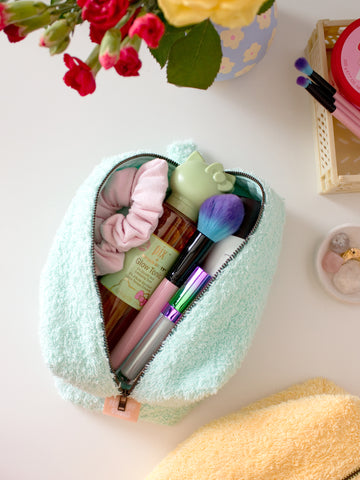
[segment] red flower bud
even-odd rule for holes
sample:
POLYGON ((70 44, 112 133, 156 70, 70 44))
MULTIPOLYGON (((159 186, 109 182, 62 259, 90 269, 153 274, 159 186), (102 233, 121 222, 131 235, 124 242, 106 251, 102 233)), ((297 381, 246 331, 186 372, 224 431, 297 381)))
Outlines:
POLYGON ((114 27, 125 14, 129 5, 129 0, 77 0, 78 5, 82 8, 82 19, 90 22, 90 23, 103 30, 114 27))
POLYGON ((142 64, 138 56, 138 52, 132 46, 128 46, 120 49, 120 56, 119 60, 114 67, 118 74, 125 77, 132 76, 139 76, 139 71, 142 64))
POLYGON ((71 87, 78 91, 81 96, 85 96, 94 92, 96 87, 95 77, 91 69, 87 64, 76 57, 72 57, 68 54, 64 54, 64 61, 69 70, 65 75, 63 79, 66 85, 71 87))
POLYGON ((165 31, 165 27, 162 21, 155 15, 151 13, 148 13, 143 16, 137 17, 130 28, 129 32, 129 36, 132 37, 136 35, 143 39, 150 48, 157 48, 162 37, 165 31))
POLYGON ((99 56, 99 61, 101 65, 104 69, 108 69, 113 67, 118 62, 121 43, 121 35, 120 30, 114 28, 106 31, 101 43, 100 47, 99 56))
POLYGON ((17 26, 12 24, 7 26, 3 29, 5 34, 7 35, 9 42, 14 43, 18 42, 26 38, 26 35, 23 35, 20 28, 17 26))

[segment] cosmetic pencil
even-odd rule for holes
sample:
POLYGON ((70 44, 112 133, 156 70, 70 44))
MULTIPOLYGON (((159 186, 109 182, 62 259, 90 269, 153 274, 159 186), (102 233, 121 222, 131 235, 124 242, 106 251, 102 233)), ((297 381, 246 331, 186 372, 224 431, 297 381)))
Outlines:
POLYGON ((324 93, 324 95, 328 95, 330 99, 334 99, 335 105, 343 105, 344 109, 349 111, 353 116, 360 120, 360 111, 350 102, 345 98, 325 79, 319 74, 313 70, 308 61, 303 57, 299 57, 295 62, 295 68, 303 73, 313 80, 313 82, 321 87, 324 93))
POLYGON ((325 108, 346 127, 355 135, 360 138, 360 122, 356 118, 352 117, 340 106, 335 104, 325 96, 319 86, 313 83, 307 78, 301 76, 297 78, 297 84, 302 87, 306 90, 325 108))
POLYGON ((200 208, 198 220, 197 229, 187 243, 177 259, 170 269, 165 277, 152 294, 111 352, 110 357, 111 366, 115 369, 120 365, 158 316, 163 306, 185 282, 196 266, 198 266, 207 255, 214 244, 234 233, 238 230, 243 220, 245 212, 244 205, 240 197, 234 194, 222 194, 213 196, 204 201, 200 208))
POLYGON ((192 303, 197 296, 205 287, 211 278, 209 274, 199 267, 196 267, 187 280, 169 301, 164 305, 155 321, 135 347, 116 371, 116 374, 121 383, 122 388, 129 390, 141 372, 158 350, 165 339, 181 318, 185 309, 192 303))

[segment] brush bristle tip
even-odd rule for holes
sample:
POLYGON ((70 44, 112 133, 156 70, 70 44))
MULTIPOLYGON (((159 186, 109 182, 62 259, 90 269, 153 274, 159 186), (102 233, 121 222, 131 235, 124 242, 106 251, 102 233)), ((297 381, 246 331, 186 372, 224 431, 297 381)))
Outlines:
POLYGON ((198 230, 214 242, 217 242, 236 232, 239 228, 243 220, 245 212, 244 206, 242 201, 237 195, 231 194, 221 194, 208 198, 202 205, 199 213, 198 230))
POLYGON ((295 68, 304 73, 308 75, 311 75, 313 71, 307 60, 303 57, 299 57, 295 62, 295 68))
POLYGON ((300 76, 299 76, 296 81, 297 85, 298 85, 305 88, 311 83, 307 78, 300 76))

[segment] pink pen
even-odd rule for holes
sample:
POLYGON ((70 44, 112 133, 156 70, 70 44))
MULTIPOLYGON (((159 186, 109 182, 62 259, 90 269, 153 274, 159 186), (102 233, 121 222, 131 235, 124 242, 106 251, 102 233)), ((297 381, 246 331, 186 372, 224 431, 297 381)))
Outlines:
MULTIPOLYGON (((295 67, 299 70, 304 73, 312 79, 318 91, 323 97, 326 96, 329 101, 334 104, 336 108, 341 108, 348 116, 352 118, 352 122, 356 123, 360 123, 360 110, 354 104, 349 101, 340 93, 337 90, 331 83, 336 83, 333 78, 332 71, 340 62, 339 58, 335 59, 334 51, 336 51, 339 44, 338 40, 333 50, 331 59, 332 63, 332 68, 329 73, 330 79, 330 83, 318 73, 312 69, 306 58, 302 57, 298 58, 295 63, 295 67)), ((339 68, 335 68, 335 71, 338 72, 339 68)))
POLYGON ((179 287, 164 278, 143 307, 139 312, 130 326, 125 332, 112 351, 110 357, 110 362, 113 368, 117 369, 134 348, 139 340, 142 338, 153 323, 157 318, 163 307, 174 294, 175 294, 179 287))
POLYGON ((307 78, 301 76, 297 78, 297 84, 302 87, 306 90, 322 105, 336 118, 345 126, 355 135, 360 138, 360 121, 355 117, 348 112, 344 108, 341 104, 335 104, 331 98, 325 94, 323 89, 319 85, 315 84, 307 78))
POLYGON ((348 110, 347 110, 340 104, 336 105, 336 109, 332 112, 332 115, 338 120, 346 127, 356 136, 360 139, 360 120, 349 115, 348 110))
POLYGON ((354 117, 354 119, 356 119, 360 124, 360 110, 343 97, 339 92, 334 93, 335 105, 338 107, 342 106, 344 111, 350 116, 354 117))

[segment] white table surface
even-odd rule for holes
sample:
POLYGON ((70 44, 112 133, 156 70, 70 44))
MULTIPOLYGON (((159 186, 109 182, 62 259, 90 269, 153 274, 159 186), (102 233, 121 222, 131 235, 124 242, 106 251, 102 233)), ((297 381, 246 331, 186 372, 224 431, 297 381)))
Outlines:
MULTIPOLYGON (((325 0, 278 0, 279 18, 277 33, 271 49, 259 65, 248 74, 235 80, 216 84, 207 91, 179 88, 167 84, 163 73, 145 50, 140 54, 144 64, 139 78, 121 78, 113 72, 100 72, 96 94, 83 98, 63 84, 62 77, 66 70, 61 57, 50 57, 45 49, 37 48, 38 34, 16 45, 9 45, 4 34, 0 34, 1 84, 1 113, 0 126, 2 231, 1 238, 1 378, 0 479, 5 480, 95 480, 113 478, 142 479, 169 452, 198 427, 215 418, 233 412, 252 401, 315 376, 327 377, 354 394, 360 395, 359 350, 360 326, 359 306, 340 303, 328 295, 319 284, 314 269, 316 247, 330 228, 343 223, 360 223, 359 193, 322 196, 317 193, 310 96, 294 84, 298 73, 293 67, 294 60, 300 56, 318 19, 353 19, 359 16, 358 0, 329 1, 325 0), (282 252, 268 302, 251 348, 239 371, 217 395, 207 399, 180 423, 172 427, 143 422, 133 424, 83 410, 61 399, 55 389, 52 378, 42 359, 38 339, 38 290, 39 276, 55 232, 77 187, 103 157, 136 149, 165 152, 167 143, 192 138, 208 161, 221 161, 227 168, 238 167, 266 179, 285 200, 287 213, 282 252)), ((90 48, 85 31, 79 30, 69 52, 85 59, 90 48)))

